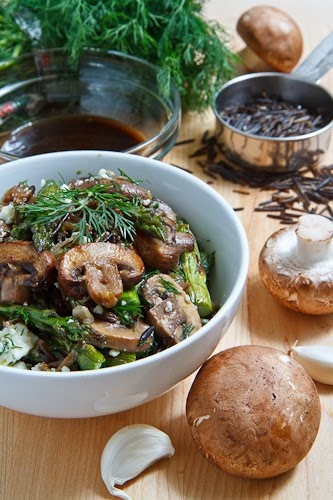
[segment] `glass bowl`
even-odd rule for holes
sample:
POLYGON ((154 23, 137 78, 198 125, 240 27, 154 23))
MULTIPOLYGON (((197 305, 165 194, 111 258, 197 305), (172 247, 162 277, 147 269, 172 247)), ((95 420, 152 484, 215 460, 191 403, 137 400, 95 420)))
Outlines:
POLYGON ((159 68, 141 59, 120 52, 85 49, 77 63, 71 62, 63 48, 37 51, 19 58, 9 67, 0 72, 0 146, 2 151, 21 157, 57 151, 80 150, 108 150, 125 152, 158 159, 163 158, 172 147, 177 139, 181 116, 181 102, 178 90, 171 83, 171 93, 166 97, 161 91, 160 81, 161 77, 159 68))

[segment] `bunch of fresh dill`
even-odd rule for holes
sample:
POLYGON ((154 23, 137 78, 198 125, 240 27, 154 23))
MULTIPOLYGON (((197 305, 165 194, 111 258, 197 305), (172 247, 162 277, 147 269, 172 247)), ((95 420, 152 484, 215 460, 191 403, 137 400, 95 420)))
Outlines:
MULTIPOLYGON (((83 47, 93 47, 108 50, 117 50, 143 58, 159 66, 161 90, 167 95, 172 79, 181 93, 184 111, 202 111, 209 106, 218 87, 233 76, 233 70, 236 57, 228 46, 229 39, 224 27, 217 22, 205 19, 203 13, 204 1, 194 0, 12 0, 0 0, 0 11, 8 20, 8 26, 12 26, 15 16, 33 15, 39 22, 41 30, 41 38, 33 42, 42 48, 63 47, 68 48, 72 60, 77 60, 83 47)), ((3 50, 10 52, 12 48, 4 43, 3 50)))

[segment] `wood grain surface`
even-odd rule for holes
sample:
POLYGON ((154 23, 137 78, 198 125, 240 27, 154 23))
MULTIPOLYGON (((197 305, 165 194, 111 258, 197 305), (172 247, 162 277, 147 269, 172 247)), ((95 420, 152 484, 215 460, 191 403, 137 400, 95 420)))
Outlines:
MULTIPOLYGON (((169 434, 176 451, 173 457, 159 462, 137 478, 124 485, 123 489, 135 500, 211 500, 224 499, 325 500, 333 497, 333 387, 317 383, 322 405, 322 420, 318 436, 308 456, 292 471, 274 479, 257 481, 242 479, 225 474, 202 458, 191 439, 185 416, 185 402, 194 374, 170 392, 152 402, 127 412, 98 418, 66 420, 35 417, 0 408, 0 500, 98 500, 111 498, 100 476, 100 459, 104 446, 112 434, 126 424, 143 423, 154 425, 169 434)), ((333 315, 310 317, 288 311, 277 304, 267 293, 259 280, 257 264, 259 252, 268 236, 275 230, 280 228, 282 224, 253 209, 269 197, 269 192, 245 187, 247 194, 237 192, 241 186, 219 179, 214 180, 213 187, 235 208, 244 208, 237 213, 246 231, 250 246, 250 269, 245 293, 236 317, 227 333, 218 346, 218 351, 233 346, 252 343, 279 348, 286 351, 294 341, 333 344, 333 315)), ((275 2, 266 2, 288 11, 298 22, 303 32, 305 56, 333 27, 333 4, 331 0, 280 0, 275 2)), ((164 160, 190 170, 205 181, 212 181, 189 155, 200 145, 200 139, 206 130, 214 132, 214 115, 209 111, 204 116, 188 115, 183 118, 179 140, 195 138, 196 142, 182 146, 176 146, 164 160)), ((236 49, 243 44, 235 32, 235 24, 240 14, 255 3, 250 1, 209 0, 205 5, 205 15, 224 24, 236 49)), ((333 73, 331 70, 320 83, 332 92, 333 89, 333 73)), ((332 147, 327 156, 327 162, 333 163, 332 147)))

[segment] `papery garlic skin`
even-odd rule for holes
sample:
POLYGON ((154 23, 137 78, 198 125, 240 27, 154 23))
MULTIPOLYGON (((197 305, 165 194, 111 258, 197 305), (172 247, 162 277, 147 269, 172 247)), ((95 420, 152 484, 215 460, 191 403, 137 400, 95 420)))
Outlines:
POLYGON ((127 481, 135 477, 162 458, 174 456, 175 451, 169 436, 162 431, 152 426, 144 424, 135 424, 123 427, 110 438, 105 447, 101 459, 101 472, 102 478, 111 494, 125 500, 131 500, 131 497, 121 490, 115 487, 115 485, 122 485, 127 481))
POLYGON ((298 346, 296 343, 291 349, 294 359, 300 363, 315 381, 330 385, 333 385, 333 346, 312 345, 306 346, 298 346))

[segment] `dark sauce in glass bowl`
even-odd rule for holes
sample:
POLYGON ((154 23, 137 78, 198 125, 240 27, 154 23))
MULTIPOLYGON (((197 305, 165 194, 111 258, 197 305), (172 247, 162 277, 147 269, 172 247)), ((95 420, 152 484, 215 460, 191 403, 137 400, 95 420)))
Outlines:
POLYGON ((12 131, 3 143, 1 147, 3 151, 23 157, 52 152, 60 151, 83 150, 93 150, 124 151, 137 145, 145 141, 145 138, 139 131, 120 122, 103 116, 93 115, 74 114, 72 115, 65 115, 42 119, 30 122, 12 131))

